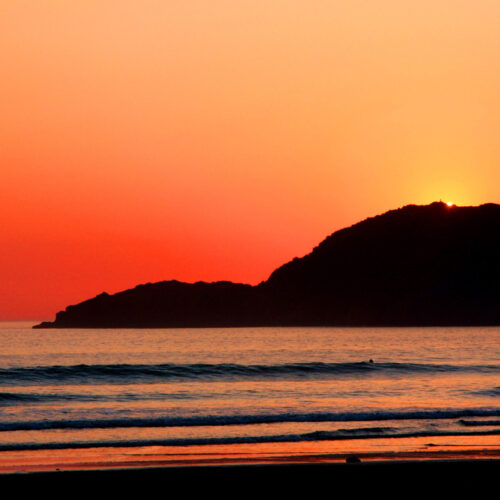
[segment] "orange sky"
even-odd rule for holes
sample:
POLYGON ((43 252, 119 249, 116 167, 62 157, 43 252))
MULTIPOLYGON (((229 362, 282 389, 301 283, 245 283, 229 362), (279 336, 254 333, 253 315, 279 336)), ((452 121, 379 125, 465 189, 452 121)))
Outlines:
POLYGON ((254 283, 264 280, 275 267, 308 251, 331 232, 369 216, 410 203, 426 203, 440 199, 466 205, 500 201, 499 135, 500 87, 500 3, 496 0, 423 0, 412 2, 393 0, 308 1, 296 0, 115 0, 2 0, 0 7, 0 278, 0 319, 52 319, 56 311, 105 290, 111 293, 145 282, 172 279, 191 281, 224 279, 254 283))

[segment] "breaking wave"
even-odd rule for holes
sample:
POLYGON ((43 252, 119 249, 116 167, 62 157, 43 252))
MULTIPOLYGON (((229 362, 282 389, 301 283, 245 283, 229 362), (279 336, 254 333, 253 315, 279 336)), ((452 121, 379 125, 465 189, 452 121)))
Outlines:
POLYGON ((247 379, 291 379, 357 377, 380 375, 402 375, 414 373, 500 373, 500 365, 461 365, 404 363, 385 362, 379 363, 363 362, 331 363, 313 362, 266 365, 210 364, 125 364, 54 366, 20 367, 0 369, 0 378, 2 385, 39 384, 51 382, 64 383, 101 383, 105 384, 116 383, 156 382, 162 380, 203 380, 226 379, 232 380, 247 379))
POLYGON ((17 431, 67 429, 120 428, 176 427, 213 426, 244 425, 304 422, 352 422, 402 420, 447 419, 473 417, 495 417, 500 416, 500 408, 485 408, 473 409, 468 408, 464 409, 456 409, 400 411, 345 412, 333 413, 293 413, 271 414, 235 415, 214 415, 182 417, 131 418, 113 419, 69 419, 20 421, 0 422, 0 431, 17 431))

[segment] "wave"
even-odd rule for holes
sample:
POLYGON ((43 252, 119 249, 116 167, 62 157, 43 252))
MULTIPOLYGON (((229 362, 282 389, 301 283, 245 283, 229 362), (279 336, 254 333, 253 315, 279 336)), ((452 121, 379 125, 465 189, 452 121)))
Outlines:
MULTIPOLYGON (((48 394, 50 393, 36 393, 0 392, 0 407, 4 406, 25 405, 56 402, 119 402, 142 401, 153 401, 180 400, 191 399, 192 395, 181 392, 163 393, 127 393, 103 395, 104 394, 86 394, 64 393, 48 394)), ((202 394, 196 394, 197 399, 210 396, 202 394)))
POLYGON ((481 421, 475 420, 459 420, 459 423, 464 426, 470 427, 483 426, 500 426, 500 420, 479 420, 481 421))
POLYGON ((18 404, 41 403, 45 402, 68 401, 85 401, 108 400, 107 396, 76 394, 55 394, 33 393, 12 393, 0 392, 0 406, 18 404))
POLYGON ((494 387, 494 388, 472 392, 471 394, 482 396, 499 397, 500 397, 500 387, 494 387))
POLYGON ((371 439, 379 437, 392 438, 430 437, 445 436, 457 436, 500 435, 500 430, 476 431, 459 432, 455 431, 428 431, 406 432, 391 432, 391 428, 387 428, 387 432, 370 432, 370 429, 366 430, 360 429, 356 432, 346 432, 346 430, 330 431, 318 431, 301 434, 292 434, 249 436, 194 438, 182 438, 147 440, 95 441, 83 442, 79 441, 75 442, 23 443, 0 444, 0 451, 13 451, 47 449, 71 449, 114 447, 172 446, 189 446, 220 445, 287 442, 325 441, 361 439, 371 439))
POLYGON ((265 424, 280 423, 311 422, 355 422, 401 420, 422 420, 449 419, 471 417, 500 417, 500 408, 482 408, 468 409, 444 409, 405 411, 343 412, 335 413, 294 413, 272 414, 236 415, 214 415, 183 417, 132 418, 114 419, 73 419, 0 422, 0 431, 54 430, 59 429, 130 428, 218 426, 265 424))
POLYGON ((309 363, 296 363, 264 365, 216 364, 123 364, 54 366, 20 367, 0 369, 0 378, 2 385, 27 383, 42 384, 51 382, 64 383, 116 383, 153 382, 161 380, 203 380, 226 379, 234 380, 243 379, 263 379, 274 378, 283 379, 357 377, 378 375, 392 375, 418 373, 424 374, 473 372, 478 373, 500 373, 500 365, 460 365, 438 364, 401 363, 385 362, 380 363, 362 362, 332 363, 313 362, 309 363))

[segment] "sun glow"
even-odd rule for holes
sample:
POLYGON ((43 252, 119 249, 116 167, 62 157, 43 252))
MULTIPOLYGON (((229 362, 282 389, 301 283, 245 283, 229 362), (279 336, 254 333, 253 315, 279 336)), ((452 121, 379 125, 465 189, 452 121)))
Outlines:
POLYGON ((455 205, 454 203, 450 202, 446 202, 446 205, 449 207, 451 207, 455 205))

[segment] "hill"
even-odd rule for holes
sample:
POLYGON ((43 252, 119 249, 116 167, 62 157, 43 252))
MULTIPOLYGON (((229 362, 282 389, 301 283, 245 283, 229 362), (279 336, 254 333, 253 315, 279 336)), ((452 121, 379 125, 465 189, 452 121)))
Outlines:
POLYGON ((103 294, 59 312, 54 322, 44 322, 34 328, 109 327, 202 327, 315 325, 374 326, 461 325, 500 325, 500 205, 488 204, 475 207, 448 206, 444 203, 437 202, 424 206, 410 205, 368 219, 330 235, 306 256, 294 259, 274 271, 268 280, 256 286, 223 282, 190 284, 172 281, 141 285, 113 295, 103 294))

